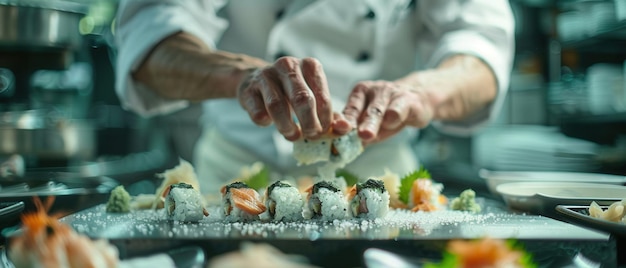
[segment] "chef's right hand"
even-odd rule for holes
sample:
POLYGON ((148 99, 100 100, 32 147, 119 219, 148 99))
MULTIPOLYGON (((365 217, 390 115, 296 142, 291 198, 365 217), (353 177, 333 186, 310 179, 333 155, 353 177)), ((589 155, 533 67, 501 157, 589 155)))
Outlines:
POLYGON ((241 105, 248 113, 253 122, 261 126, 266 126, 274 123, 278 131, 288 140, 294 141, 302 137, 310 139, 318 138, 323 134, 327 133, 331 125, 336 133, 347 132, 350 127, 348 122, 339 115, 332 112, 331 99, 325 74, 320 63, 316 59, 310 58, 281 57, 272 64, 252 71, 237 88, 237 97, 241 105), (293 113, 297 118, 297 122, 292 118, 293 113))

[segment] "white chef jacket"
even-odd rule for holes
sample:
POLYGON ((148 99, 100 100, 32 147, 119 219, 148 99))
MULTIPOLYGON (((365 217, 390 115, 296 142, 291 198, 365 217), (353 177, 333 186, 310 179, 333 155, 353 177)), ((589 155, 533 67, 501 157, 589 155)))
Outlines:
MULTIPOLYGON (((116 72, 116 91, 124 107, 145 116, 164 114, 183 108, 189 103, 184 100, 171 100, 160 97, 132 79, 131 75, 152 47, 165 37, 180 31, 188 32, 198 37, 212 48, 259 57, 271 62, 280 56, 313 57, 320 61, 326 74, 335 110, 341 111, 352 88, 357 82, 365 80, 395 80, 415 70, 432 68, 448 56, 461 53, 474 55, 483 60, 495 73, 498 85, 497 99, 490 106, 463 122, 449 123, 433 122, 440 130, 462 134, 471 133, 476 127, 493 119, 502 104, 508 85, 514 50, 514 25, 509 3, 505 0, 262 0, 205 1, 201 0, 124 0, 120 3, 117 20, 116 42, 118 49, 116 72)), ((205 122, 209 122, 226 139, 257 155, 274 166, 283 167, 295 166, 295 162, 278 138, 274 127, 261 128, 255 125, 235 99, 218 99, 204 102, 205 122)), ((408 130, 387 142, 406 142, 411 136, 408 130)))

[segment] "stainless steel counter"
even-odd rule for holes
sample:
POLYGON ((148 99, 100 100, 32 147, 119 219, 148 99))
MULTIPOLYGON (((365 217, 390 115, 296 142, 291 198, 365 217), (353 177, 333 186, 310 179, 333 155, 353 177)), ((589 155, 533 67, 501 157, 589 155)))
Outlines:
POLYGON ((128 214, 112 214, 104 212, 104 204, 68 216, 62 219, 78 231, 95 238, 107 238, 120 249, 121 257, 126 258, 185 245, 200 245, 209 257, 237 249, 242 241, 270 243, 284 252, 305 255, 315 264, 323 266, 361 266, 363 250, 376 247, 414 258, 438 260, 447 242, 454 239, 467 239, 488 237, 515 240, 522 244, 534 257, 541 267, 555 267, 558 257, 572 258, 579 253, 592 260, 601 263, 606 267, 616 266, 616 242, 607 234, 583 228, 549 218, 540 216, 508 213, 498 202, 482 200, 484 212, 477 214, 452 211, 443 211, 427 213, 411 213, 404 211, 391 211, 386 218, 373 221, 349 220, 330 222, 263 223, 226 223, 220 218, 218 207, 211 208, 209 217, 198 223, 182 223, 165 220, 164 211, 139 211, 128 214))

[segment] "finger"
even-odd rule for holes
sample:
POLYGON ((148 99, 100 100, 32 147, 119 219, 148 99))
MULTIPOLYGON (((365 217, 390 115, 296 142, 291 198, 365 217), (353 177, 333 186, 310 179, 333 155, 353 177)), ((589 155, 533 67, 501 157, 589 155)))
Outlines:
POLYGON ((300 136, 300 132, 299 128, 291 118, 291 110, 289 103, 280 86, 273 78, 273 74, 269 71, 264 73, 265 79, 263 79, 264 85, 260 89, 265 108, 273 121, 278 131, 289 140, 297 140, 300 136))
POLYGON ((406 96, 401 94, 392 94, 391 100, 383 117, 381 125, 382 129, 386 129, 390 130, 395 129, 402 125, 408 117, 410 109, 406 96))
POLYGON ((328 87, 327 80, 321 64, 316 59, 310 58, 306 58, 302 60, 302 73, 305 81, 315 97, 315 102, 317 111, 317 115, 322 128, 322 132, 326 133, 330 127, 333 118, 333 114, 330 93, 328 87))
POLYGON ((420 100, 415 102, 410 110, 409 114, 406 120, 406 124, 416 127, 421 128, 428 126, 430 122, 433 118, 434 112, 431 105, 424 99, 420 98, 420 100))
POLYGON ((246 111, 253 122, 258 125, 265 126, 271 124, 271 119, 265 107, 262 96, 260 92, 260 88, 258 83, 251 82, 243 86, 247 87, 243 90, 238 98, 241 106, 246 111))
POLYGON ((359 118, 360 118, 367 101, 366 94, 368 86, 366 83, 362 82, 356 85, 353 89, 349 96, 345 107, 343 111, 343 114, 345 118, 352 126, 356 127, 358 123, 359 118))
POLYGON ((361 122, 359 124, 359 136, 366 141, 372 140, 376 137, 381 126, 382 120, 389 102, 389 97, 383 89, 378 91, 383 93, 376 94, 376 92, 372 91, 371 96, 368 96, 370 100, 371 100, 363 114, 361 122))
POLYGON ((344 135, 351 131, 352 127, 351 123, 346 120, 342 114, 338 113, 333 113, 332 133, 335 135, 340 135, 338 136, 344 135))
POLYGON ((306 84, 304 79, 298 62, 290 58, 280 58, 275 64, 278 71, 278 76, 282 84, 282 88, 300 123, 300 127, 304 136, 308 138, 318 138, 322 133, 322 128, 317 115, 315 98, 312 92, 306 84))

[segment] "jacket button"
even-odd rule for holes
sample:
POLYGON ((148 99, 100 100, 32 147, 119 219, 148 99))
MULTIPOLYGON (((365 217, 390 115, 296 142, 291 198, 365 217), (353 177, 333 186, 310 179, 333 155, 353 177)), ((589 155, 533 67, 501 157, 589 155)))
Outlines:
POLYGON ((368 13, 365 16, 366 19, 371 20, 375 19, 376 15, 373 10, 369 9, 368 13))
POLYGON ((283 15, 284 16, 285 11, 284 7, 283 9, 278 10, 275 15, 275 20, 279 21, 278 20, 282 19, 283 15))
POLYGON ((366 51, 361 51, 356 58, 356 61, 359 62, 364 62, 369 60, 371 56, 370 57, 370 53, 366 51))

